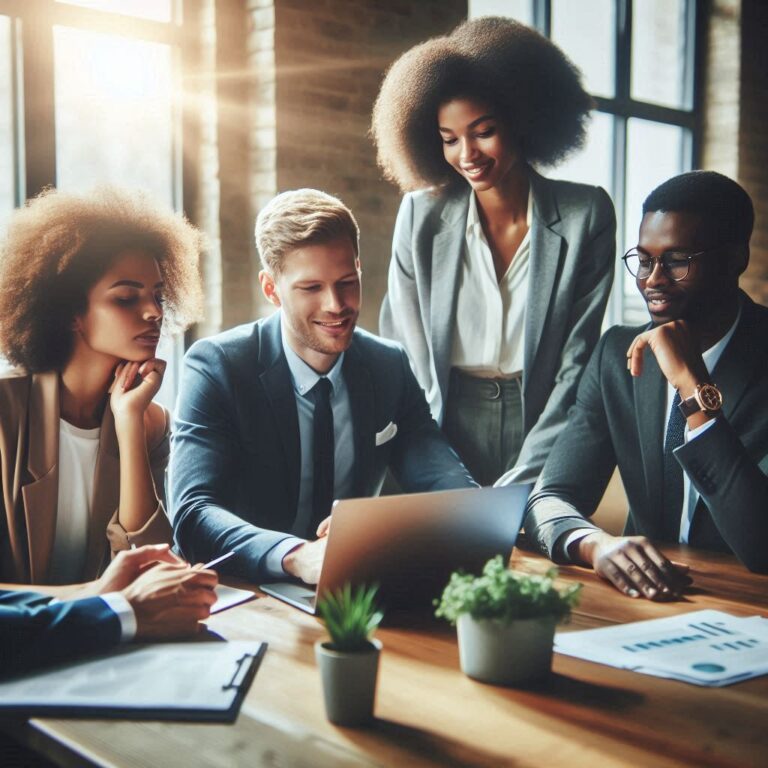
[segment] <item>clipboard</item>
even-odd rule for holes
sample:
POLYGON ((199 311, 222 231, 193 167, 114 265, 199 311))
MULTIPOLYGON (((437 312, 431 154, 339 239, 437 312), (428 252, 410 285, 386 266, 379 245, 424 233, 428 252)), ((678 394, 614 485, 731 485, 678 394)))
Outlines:
POLYGON ((0 716, 83 718, 106 718, 214 722, 234 722, 267 647, 267 643, 248 641, 222 642, 211 641, 124 646, 110 654, 52 668, 0 683, 0 716))

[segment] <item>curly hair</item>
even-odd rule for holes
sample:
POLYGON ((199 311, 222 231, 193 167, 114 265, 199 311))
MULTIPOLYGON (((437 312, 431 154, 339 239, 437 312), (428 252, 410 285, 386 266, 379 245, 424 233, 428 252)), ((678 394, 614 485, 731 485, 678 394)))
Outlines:
POLYGON ((431 39, 412 48, 393 63, 385 77, 373 109, 371 132, 377 151, 377 161, 387 179, 397 184, 403 192, 428 187, 447 189, 462 180, 445 160, 436 117, 440 105, 455 98, 470 98, 487 103, 517 142, 526 161, 551 167, 584 143, 587 121, 594 102, 582 86, 580 72, 557 46, 534 30, 513 20, 499 17, 485 17, 461 23, 450 35, 431 39))
POLYGON ((6 236, 0 246, 0 349, 12 363, 32 372, 62 369, 71 355, 73 344, 72 324, 75 317, 87 311, 88 291, 109 268, 117 255, 128 248, 139 248, 148 252, 157 260, 164 285, 164 330, 172 332, 184 329, 201 317, 202 289, 197 265, 203 241, 199 232, 181 216, 162 209, 143 195, 103 186, 89 194, 75 194, 48 189, 16 211, 10 219, 6 236))

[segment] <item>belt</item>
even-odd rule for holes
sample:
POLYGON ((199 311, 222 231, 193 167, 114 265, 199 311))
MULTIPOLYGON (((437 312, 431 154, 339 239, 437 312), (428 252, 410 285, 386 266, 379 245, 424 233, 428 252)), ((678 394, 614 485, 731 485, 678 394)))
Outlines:
POLYGON ((452 368, 450 374, 449 390, 452 395, 464 395, 479 399, 492 400, 498 400, 506 393, 519 393, 522 373, 507 377, 491 378, 474 376, 458 369, 452 368))

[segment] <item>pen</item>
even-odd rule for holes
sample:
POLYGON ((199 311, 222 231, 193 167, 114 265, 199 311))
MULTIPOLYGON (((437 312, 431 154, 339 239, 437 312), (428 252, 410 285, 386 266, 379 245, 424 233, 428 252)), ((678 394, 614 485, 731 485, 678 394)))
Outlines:
POLYGON ((235 551, 230 551, 214 559, 203 565, 203 569, 209 569, 214 567, 234 556, 235 551))

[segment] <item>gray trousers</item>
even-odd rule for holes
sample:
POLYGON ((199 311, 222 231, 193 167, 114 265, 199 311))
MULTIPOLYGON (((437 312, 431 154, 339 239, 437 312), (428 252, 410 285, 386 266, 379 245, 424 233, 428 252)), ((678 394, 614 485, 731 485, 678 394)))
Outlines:
POLYGON ((515 465, 523 442, 522 383, 520 378, 504 378, 492 379, 475 377, 452 368, 443 423, 443 429, 449 441, 478 483, 483 486, 491 485, 503 474, 515 465))

